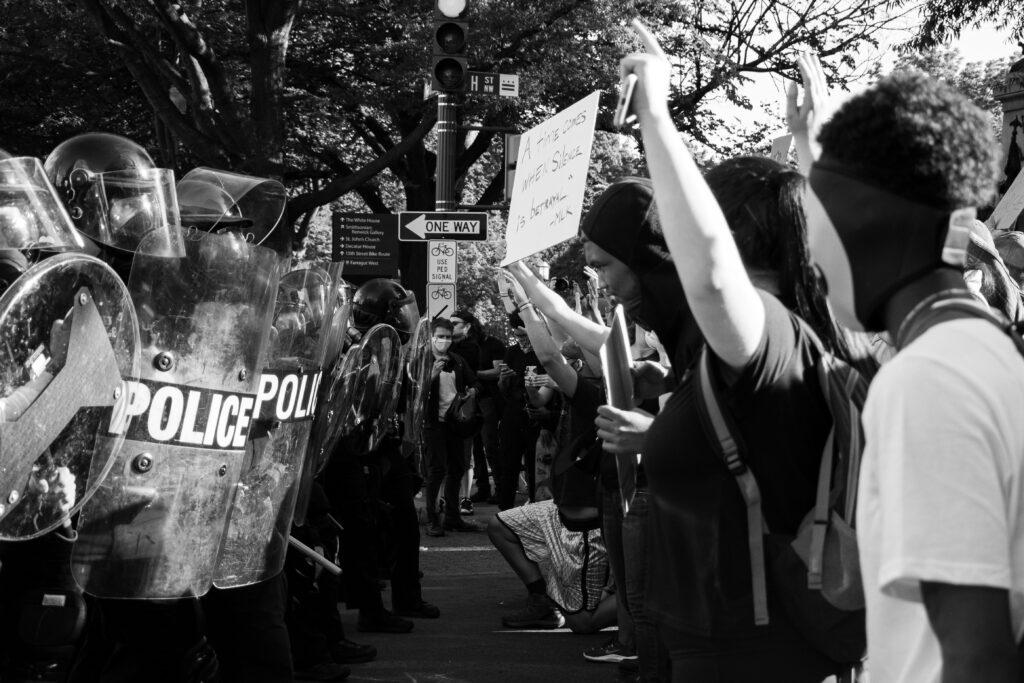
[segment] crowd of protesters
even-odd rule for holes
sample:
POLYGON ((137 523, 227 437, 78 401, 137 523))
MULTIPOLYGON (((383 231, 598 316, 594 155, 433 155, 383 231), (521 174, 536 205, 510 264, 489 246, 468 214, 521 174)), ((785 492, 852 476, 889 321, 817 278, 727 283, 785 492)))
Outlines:
MULTIPOLYGON (((651 178, 623 178, 604 189, 582 220, 586 290, 543 279, 527 262, 513 263, 498 278, 516 343, 503 355, 485 354, 497 372, 498 443, 475 451, 478 476, 485 461, 494 477, 499 513, 487 524, 488 535, 528 592, 526 607, 503 618, 505 628, 567 628, 586 634, 617 624, 608 643, 581 653, 589 660, 618 663, 621 677, 646 681, 815 681, 869 677, 873 681, 1016 681, 1022 673, 1017 649, 1024 633, 1024 527, 1021 523, 1024 427, 1014 411, 1024 397, 1021 276, 1016 268, 1019 233, 992 234, 975 210, 994 204, 999 152, 985 114, 951 87, 915 71, 897 72, 850 99, 827 119, 824 78, 815 56, 799 57, 805 96, 790 90, 788 119, 799 159, 798 168, 758 156, 733 157, 702 173, 681 140, 667 110, 670 64, 651 35, 637 26, 647 51, 624 57, 621 73, 638 77, 633 98, 651 178), (599 355, 611 339, 611 305, 621 305, 630 324, 634 405, 611 406, 599 355), (525 504, 513 507, 520 471, 525 477, 525 504), (536 454, 550 450, 554 454, 547 468, 536 454)), ((449 474, 461 475, 474 452, 468 444, 461 464, 448 457, 449 474)), ((490 370, 479 343, 462 347, 490 370)), ((480 329, 465 311, 456 321, 480 329)))

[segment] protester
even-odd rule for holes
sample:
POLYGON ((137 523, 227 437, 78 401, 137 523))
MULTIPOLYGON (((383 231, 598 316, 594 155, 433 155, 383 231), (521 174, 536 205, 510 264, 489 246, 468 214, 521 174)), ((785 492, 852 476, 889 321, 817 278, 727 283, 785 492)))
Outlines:
POLYGON ((449 411, 463 394, 475 395, 479 390, 479 384, 468 362, 459 355, 451 351, 453 326, 447 318, 435 318, 430 326, 434 359, 431 371, 431 381, 425 428, 426 456, 428 472, 426 494, 428 521, 427 535, 432 536, 443 536, 445 531, 480 531, 478 527, 461 519, 459 507, 459 489, 465 464, 465 438, 451 422, 449 411), (445 486, 445 512, 442 526, 436 500, 443 481, 445 486))
MULTIPOLYGON (((677 134, 667 107, 670 64, 652 36, 642 28, 639 32, 648 52, 624 57, 621 72, 638 76, 633 103, 643 133, 661 227, 688 304, 695 332, 705 340, 711 369, 744 441, 743 459, 759 484, 764 517, 774 533, 793 533, 813 503, 821 454, 832 420, 811 369, 826 349, 845 357, 845 341, 829 314, 808 262, 801 200, 802 176, 766 158, 743 157, 722 163, 704 178, 677 134)), ((737 483, 719 454, 717 441, 702 424, 692 372, 677 388, 648 431, 642 454, 650 483, 651 572, 646 599, 657 616, 659 634, 672 653, 672 681, 756 679, 760 680, 819 681, 842 668, 802 638, 783 609, 771 609, 769 624, 756 625, 745 503, 737 483)), ((770 584, 768 605, 779 605, 770 584)), ((657 334, 670 350, 671 341, 657 334)))
POLYGON ((485 333, 478 319, 469 310, 457 310, 450 319, 453 325, 454 337, 453 351, 466 359, 481 385, 478 397, 478 406, 482 419, 480 431, 467 441, 467 454, 466 469, 460 494, 460 513, 473 514, 473 504, 487 502, 496 503, 496 499, 492 500, 491 471, 497 476, 500 448, 498 429, 500 395, 497 389, 498 372, 497 365, 504 356, 506 348, 499 340, 485 333), (470 496, 470 489, 474 480, 478 483, 476 492, 470 496))
POLYGON ((1024 533, 1020 525, 1024 460, 1024 426, 1015 409, 1024 399, 1024 368, 1017 334, 1005 332, 1006 323, 975 304, 961 276, 975 206, 983 205, 993 196, 998 165, 988 117, 950 86, 916 71, 896 72, 845 103, 820 132, 822 155, 810 172, 811 249, 828 282, 833 307, 850 324, 890 332, 899 351, 872 385, 863 415, 866 443, 860 481, 857 524, 868 617, 869 670, 873 681, 943 681, 1018 680, 1016 645, 1024 632, 1023 585, 1019 569, 1024 563, 1024 533), (868 204, 881 210, 867 213, 855 209, 868 204))
POLYGON ((527 485, 527 500, 533 503, 535 491, 535 448, 540 429, 540 420, 550 416, 541 407, 530 404, 525 381, 528 369, 535 369, 541 365, 532 349, 528 334, 518 314, 511 314, 509 321, 516 343, 507 350, 500 367, 498 385, 504 405, 499 431, 502 457, 498 488, 499 510, 504 510, 514 507, 520 472, 524 472, 527 485))

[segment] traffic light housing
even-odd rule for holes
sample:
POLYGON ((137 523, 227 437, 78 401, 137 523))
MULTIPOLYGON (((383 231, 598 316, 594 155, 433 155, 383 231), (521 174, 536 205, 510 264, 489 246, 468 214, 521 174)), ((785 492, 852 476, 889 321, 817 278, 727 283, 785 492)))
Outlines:
POLYGON ((466 92, 468 64, 465 54, 468 35, 468 24, 464 19, 466 0, 437 0, 434 17, 432 50, 433 54, 431 71, 432 89, 437 92, 452 93, 466 92))

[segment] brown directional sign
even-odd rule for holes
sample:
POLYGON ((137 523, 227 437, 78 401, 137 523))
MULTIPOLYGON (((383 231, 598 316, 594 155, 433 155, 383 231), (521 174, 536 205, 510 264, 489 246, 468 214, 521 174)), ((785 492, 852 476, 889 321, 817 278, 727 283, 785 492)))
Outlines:
POLYGON ((344 262, 344 271, 345 276, 354 275, 393 276, 398 272, 397 214, 366 214, 333 212, 332 217, 332 261, 344 262))

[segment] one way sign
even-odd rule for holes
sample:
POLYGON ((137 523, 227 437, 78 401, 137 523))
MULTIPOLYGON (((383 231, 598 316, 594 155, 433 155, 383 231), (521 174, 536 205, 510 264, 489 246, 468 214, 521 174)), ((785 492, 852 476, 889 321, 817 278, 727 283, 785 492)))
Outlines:
POLYGON ((418 241, 435 240, 486 241, 487 213, 449 212, 399 212, 399 240, 414 242, 418 241))

